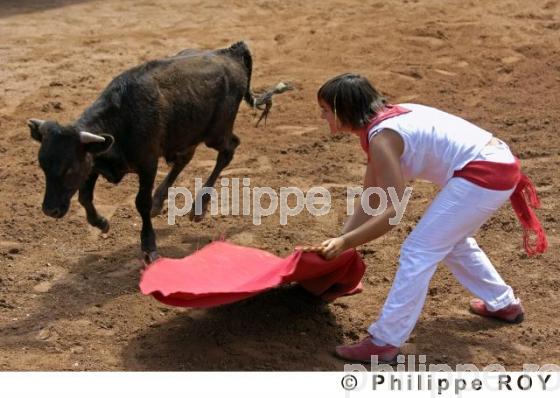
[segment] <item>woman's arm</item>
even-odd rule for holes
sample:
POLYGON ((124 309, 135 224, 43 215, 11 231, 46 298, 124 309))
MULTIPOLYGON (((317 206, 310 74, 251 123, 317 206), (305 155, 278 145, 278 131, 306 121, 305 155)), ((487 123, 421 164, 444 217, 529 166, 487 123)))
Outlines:
MULTIPOLYGON (((400 164, 400 157, 404 149, 404 143, 399 134, 391 130, 383 130, 370 141, 370 163, 368 169, 372 166, 377 186, 383 189, 389 198, 388 188, 393 188, 401 201, 404 194, 405 183, 400 164)), ((370 216, 368 220, 364 222, 359 226, 345 233, 340 237, 327 240, 321 244, 323 256, 328 259, 335 257, 348 248, 353 248, 382 236, 394 227, 388 220, 396 216, 396 210, 388 199, 387 209, 382 213, 374 217, 370 216)))
MULTIPOLYGON (((354 212, 346 221, 342 230, 342 234, 345 234, 355 229, 371 218, 371 215, 366 214, 361 203, 361 197, 354 200, 354 212)), ((377 183, 373 164, 368 163, 366 169, 363 186, 364 190, 369 187, 377 186, 377 183)), ((369 199, 369 204, 372 209, 378 208, 380 201, 378 195, 372 195, 369 199)))

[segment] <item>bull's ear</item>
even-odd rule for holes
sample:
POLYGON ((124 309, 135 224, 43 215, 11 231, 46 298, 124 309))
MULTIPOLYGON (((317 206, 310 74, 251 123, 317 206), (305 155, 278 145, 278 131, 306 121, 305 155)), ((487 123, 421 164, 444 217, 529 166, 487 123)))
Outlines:
POLYGON ((28 119, 27 124, 30 129, 31 137, 37 141, 40 142, 42 141, 42 133, 40 132, 40 128, 41 126, 44 122, 44 120, 36 119, 28 119))
POLYGON ((98 137, 104 139, 96 141, 84 143, 86 151, 93 154, 100 154, 109 150, 114 142, 114 137, 110 135, 106 134, 99 134, 98 137))

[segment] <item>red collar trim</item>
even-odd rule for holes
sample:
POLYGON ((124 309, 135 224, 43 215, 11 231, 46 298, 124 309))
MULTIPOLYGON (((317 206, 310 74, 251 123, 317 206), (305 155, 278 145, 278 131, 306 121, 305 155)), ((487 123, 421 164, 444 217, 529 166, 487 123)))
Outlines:
POLYGON ((377 113, 376 117, 371 120, 367 127, 366 127, 360 131, 360 143, 363 150, 368 154, 369 159, 369 144, 368 135, 372 128, 380 123, 385 120, 411 112, 410 110, 398 105, 387 104, 381 111, 377 113))

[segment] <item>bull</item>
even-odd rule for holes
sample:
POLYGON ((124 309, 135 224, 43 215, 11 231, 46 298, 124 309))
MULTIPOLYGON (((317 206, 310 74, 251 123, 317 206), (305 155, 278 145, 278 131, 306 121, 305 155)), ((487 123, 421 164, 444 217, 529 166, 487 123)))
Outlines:
MULTIPOLYGON (((203 186, 212 188, 223 169, 231 162, 240 140, 232 131, 241 100, 263 111, 260 121, 270 111, 272 95, 291 89, 289 85, 281 84, 258 96, 251 91, 252 56, 245 43, 239 42, 227 48, 206 51, 189 49, 167 58, 150 61, 128 70, 114 78, 100 95, 75 122, 67 124, 30 118, 28 122, 32 138, 40 142, 38 161, 45 175, 46 185, 42 210, 48 217, 61 218, 68 212, 71 199, 79 190, 78 201, 85 209, 88 223, 106 233, 109 229, 109 221, 98 213, 93 203, 94 188, 100 174, 111 183, 118 184, 127 173, 137 173, 140 185, 134 202, 142 220, 140 239, 145 261, 150 262, 157 258, 156 238, 150 218, 161 212, 169 188, 192 158, 198 145, 202 143, 218 152, 215 167, 203 186), (171 166, 170 171, 152 195, 159 157, 163 157, 171 166)), ((210 198, 206 195, 195 200, 203 200, 201 208, 205 209, 210 198)), ((195 201, 191 215, 197 206, 195 201)))

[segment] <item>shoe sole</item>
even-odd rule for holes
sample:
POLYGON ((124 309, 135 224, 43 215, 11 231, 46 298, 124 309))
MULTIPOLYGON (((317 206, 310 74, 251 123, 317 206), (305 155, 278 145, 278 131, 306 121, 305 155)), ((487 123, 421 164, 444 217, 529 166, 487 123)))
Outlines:
MULTIPOLYGON (((348 362, 346 363, 354 363, 371 364, 371 360, 357 360, 353 359, 351 360, 341 356, 335 351, 333 354, 336 358, 346 361, 348 362)), ((377 364, 385 364, 393 366, 395 366, 398 364, 397 357, 396 355, 395 358, 386 361, 382 360, 380 362, 379 358, 377 364)))
POLYGON ((518 324, 524 321, 524 313, 518 314, 515 318, 511 320, 503 318, 490 315, 484 315, 477 312, 470 308, 470 312, 476 315, 486 318, 494 319, 507 323, 514 324, 518 324))
POLYGON ((524 320, 524 315, 525 314, 521 313, 515 319, 511 321, 506 321, 513 324, 517 324, 523 322, 524 320))

